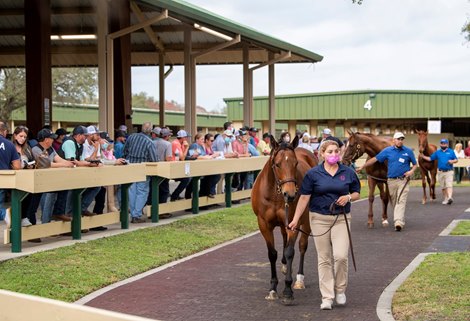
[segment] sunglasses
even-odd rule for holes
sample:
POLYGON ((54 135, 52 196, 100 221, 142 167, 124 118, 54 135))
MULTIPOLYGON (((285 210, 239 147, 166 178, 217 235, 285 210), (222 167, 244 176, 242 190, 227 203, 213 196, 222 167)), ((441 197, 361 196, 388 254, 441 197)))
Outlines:
POLYGON ((400 138, 398 138, 398 140, 403 141, 405 139, 402 137, 400 138))

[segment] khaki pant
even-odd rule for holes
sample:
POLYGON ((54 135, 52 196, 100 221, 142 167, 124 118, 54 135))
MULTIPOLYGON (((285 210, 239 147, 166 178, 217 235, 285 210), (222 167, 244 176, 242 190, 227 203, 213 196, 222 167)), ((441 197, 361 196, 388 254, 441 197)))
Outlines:
MULTIPOLYGON (((330 231, 323 235, 314 238, 315 245, 318 259, 318 271, 320 291, 323 299, 335 300, 335 293, 345 293, 348 281, 348 261, 349 241, 347 229, 343 213, 339 216, 333 215, 326 215, 310 212, 310 223, 313 235, 320 235, 324 233, 333 225, 330 231)), ((351 215, 347 214, 349 225, 351 221, 351 215)))
POLYGON ((438 171, 437 176, 439 183, 442 189, 448 188, 452 188, 453 186, 454 171, 448 171, 444 172, 442 171, 438 171))
POLYGON ((394 226, 401 225, 399 226, 404 227, 405 223, 405 211, 408 194, 410 188, 408 183, 406 179, 388 179, 387 183, 389 188, 390 198, 391 203, 394 208, 394 226), (401 195, 399 199, 398 198, 401 192, 401 195))

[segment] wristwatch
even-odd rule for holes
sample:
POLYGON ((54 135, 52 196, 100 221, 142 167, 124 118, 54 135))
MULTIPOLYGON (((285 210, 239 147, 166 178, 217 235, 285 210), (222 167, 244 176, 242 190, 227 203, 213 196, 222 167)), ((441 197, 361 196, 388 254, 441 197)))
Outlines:
POLYGON ((349 198, 348 202, 351 202, 352 198, 353 197, 349 194, 347 195, 349 198))

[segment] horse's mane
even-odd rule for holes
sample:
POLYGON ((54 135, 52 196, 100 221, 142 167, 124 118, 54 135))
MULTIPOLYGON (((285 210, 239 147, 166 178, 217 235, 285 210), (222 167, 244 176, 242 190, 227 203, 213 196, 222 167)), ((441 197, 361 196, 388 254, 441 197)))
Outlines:
POLYGON ((360 135, 365 136, 371 139, 378 139, 382 141, 387 142, 391 141, 392 138, 389 136, 379 136, 369 133, 356 132, 353 134, 358 135, 360 135))

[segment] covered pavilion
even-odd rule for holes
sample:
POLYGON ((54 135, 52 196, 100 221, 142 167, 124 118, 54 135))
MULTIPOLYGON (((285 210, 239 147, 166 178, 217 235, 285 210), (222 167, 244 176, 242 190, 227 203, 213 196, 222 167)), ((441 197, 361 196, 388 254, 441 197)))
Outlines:
MULTIPOLYGON (((51 73, 51 67, 98 67, 99 81, 99 127, 110 132, 121 124, 132 125, 130 66, 159 66, 159 102, 165 102, 165 79, 176 65, 184 65, 185 128, 196 133, 196 66, 201 65, 228 64, 241 64, 243 69, 243 83, 244 123, 253 126, 253 71, 268 66, 269 98, 269 127, 274 130, 275 119, 274 80, 276 63, 315 63, 321 61, 323 57, 313 52, 264 34, 181 0, 28 0, 22 1, 0 0, 0 68, 26 67, 26 124, 35 133, 43 126, 50 124, 53 111, 51 73)), ((164 106, 160 106, 159 123, 165 124, 164 106)))

